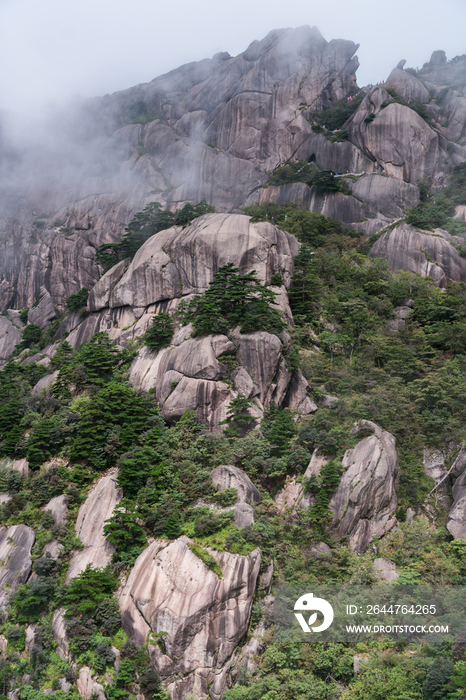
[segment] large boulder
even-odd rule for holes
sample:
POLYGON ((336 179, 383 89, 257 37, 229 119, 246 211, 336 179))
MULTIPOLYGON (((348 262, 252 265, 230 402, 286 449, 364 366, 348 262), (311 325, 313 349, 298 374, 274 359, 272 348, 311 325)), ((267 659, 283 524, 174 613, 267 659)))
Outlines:
POLYGON ((212 482, 221 490, 233 488, 237 490, 239 500, 252 505, 258 504, 261 500, 260 492, 252 482, 248 475, 240 469, 232 465, 223 465, 215 468, 211 473, 212 482))
MULTIPOLYGON (((267 222, 251 223, 249 216, 229 214, 208 214, 194 220, 188 227, 172 227, 153 236, 139 249, 126 271, 110 291, 108 304, 110 308, 127 306, 136 307, 145 307, 156 302, 205 291, 209 286, 217 269, 228 263, 232 263, 244 272, 255 270, 263 281, 270 285, 274 273, 280 273, 288 287, 292 271, 292 258, 297 253, 299 245, 296 239, 267 222)), ((102 296, 100 290, 98 298, 91 294, 90 307, 97 306, 102 296)), ((106 274, 116 277, 113 268, 106 274)), ((105 285, 103 279, 99 284, 99 289, 105 285)))
POLYGON ((105 538, 103 530, 105 521, 112 516, 114 508, 122 499, 122 490, 116 487, 117 469, 112 469, 95 483, 91 489, 85 501, 79 509, 75 527, 75 533, 84 546, 84 550, 73 553, 67 573, 66 580, 69 581, 81 573, 88 564, 101 568, 109 564, 114 548, 105 538))
POLYGON ((226 682, 226 666, 235 649, 247 630, 261 557, 258 549, 245 557, 225 552, 208 551, 217 561, 222 573, 221 578, 190 550, 190 539, 184 536, 171 543, 156 541, 149 545, 137 559, 120 597, 123 626, 128 636, 140 645, 145 643, 149 632, 164 633, 160 645, 152 644, 149 648, 153 665, 176 700, 180 700, 193 692, 200 699, 209 697, 217 700, 221 698, 226 682))
POLYGON ((4 608, 7 602, 10 593, 14 591, 17 586, 26 582, 29 576, 32 567, 31 550, 35 540, 35 535, 32 529, 24 525, 16 525, 8 527, 0 527, 0 608, 4 608))
POLYGON ((385 259, 392 270, 403 270, 431 277, 439 286, 444 287, 451 281, 466 281, 466 262, 452 245, 454 239, 446 232, 438 228, 434 232, 420 231, 406 223, 402 223, 394 228, 385 232, 372 247, 369 253, 371 257, 385 259))
POLYGON ((172 340, 178 344, 162 349, 158 352, 152 351, 146 346, 139 353, 130 367, 129 380, 136 387, 147 391, 154 388, 164 417, 169 423, 178 420, 188 408, 194 410, 198 418, 211 430, 220 431, 222 423, 226 418, 231 401, 239 393, 255 400, 251 409, 254 417, 260 417, 264 409, 272 402, 295 409, 300 415, 306 415, 318 409, 307 394, 308 384, 300 370, 292 372, 286 366, 282 342, 276 335, 264 332, 242 334, 236 329, 231 335, 232 340, 223 335, 211 335, 200 338, 190 338, 181 328, 172 340), (221 359, 235 356, 238 365, 228 378, 229 366, 221 359))
POLYGON ((68 514, 68 506, 67 497, 64 493, 51 499, 45 507, 44 505, 44 510, 51 512, 52 515, 56 524, 62 525, 66 523, 67 518, 68 514))
POLYGON ((407 183, 402 180, 386 177, 375 173, 363 175, 354 181, 347 179, 352 195, 363 202, 365 206, 363 219, 378 213, 390 218, 398 218, 405 215, 406 209, 416 206, 419 202, 419 189, 416 185, 407 183))
POLYGON ((370 421, 360 421, 353 430, 368 429, 374 433, 360 441, 355 448, 346 451, 341 464, 345 470, 336 491, 332 497, 329 506, 333 514, 333 522, 340 538, 348 538, 350 548, 357 552, 363 552, 374 537, 382 537, 396 522, 394 515, 397 505, 396 488, 399 476, 399 471, 394 436, 370 421))

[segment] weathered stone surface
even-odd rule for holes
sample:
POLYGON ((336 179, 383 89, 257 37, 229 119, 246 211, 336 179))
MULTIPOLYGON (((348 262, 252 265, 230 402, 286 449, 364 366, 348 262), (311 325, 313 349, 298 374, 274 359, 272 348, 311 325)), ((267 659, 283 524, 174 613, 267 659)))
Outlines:
POLYGON ((289 285, 292 268, 292 258, 297 252, 299 246, 295 238, 266 222, 251 223, 249 217, 243 215, 207 214, 195 220, 187 228, 174 227, 161 232, 152 237, 139 249, 127 270, 113 288, 110 294, 109 307, 132 306, 143 307, 161 300, 206 291, 218 268, 230 262, 245 272, 255 270, 263 281, 269 284, 274 273, 281 273, 285 284, 289 285))
POLYGON ((392 219, 398 218, 405 215, 406 209, 416 206, 419 202, 419 189, 415 184, 411 184, 398 179, 382 176, 374 173, 364 175, 353 182, 348 177, 347 181, 353 196, 365 204, 364 216, 359 218, 366 218, 377 215, 377 212, 392 219))
POLYGON ((313 546, 309 549, 309 553, 311 557, 318 560, 327 559, 331 558, 332 555, 331 548, 326 544, 322 542, 313 546))
POLYGON ((24 458, 16 460, 15 459, 12 463, 11 468, 14 470, 19 472, 23 477, 27 477, 29 473, 29 466, 27 460, 24 458))
POLYGON ((45 511, 51 511, 54 518, 56 524, 65 524, 67 519, 68 513, 68 506, 67 497, 64 493, 51 499, 47 505, 43 507, 45 511))
MULTIPOLYGON (((309 210, 329 217, 336 218, 343 223, 348 224, 361 219, 365 217, 366 213, 363 208, 360 199, 337 192, 320 192, 314 187, 310 187, 303 183, 292 183, 261 188, 251 194, 246 201, 246 206, 255 203, 275 202, 284 205, 298 201, 306 205, 309 210)), ((342 167, 344 173, 348 169, 342 167)), ((338 166, 335 170, 340 171, 338 166)))
POLYGON ((455 539, 466 539, 466 471, 463 471, 454 483, 452 491, 453 499, 453 503, 448 514, 448 519, 446 527, 455 539))
POLYGON ((215 432, 221 431, 219 424, 226 418, 231 396, 229 386, 223 382, 193 379, 182 376, 162 406, 162 414, 168 422, 173 422, 179 419, 188 408, 194 410, 198 419, 202 422, 211 430, 215 432))
POLYGON ((438 228, 433 232, 422 232, 407 224, 403 223, 384 233, 371 248, 369 256, 386 260, 392 270, 403 270, 431 277, 439 286, 444 287, 451 281, 466 281, 466 262, 451 244, 452 236, 438 228))
POLYGON ((0 364, 4 362, 14 350, 17 344, 21 341, 22 333, 18 327, 12 323, 10 319, 4 316, 0 315, 0 364))
POLYGON ((232 488, 237 489, 239 499, 247 503, 254 505, 261 501, 261 496, 259 491, 248 476, 240 469, 231 465, 225 465, 214 468, 211 473, 212 482, 218 486, 220 490, 232 488))
POLYGON ((75 533, 84 546, 84 550, 75 553, 71 559, 66 579, 68 581, 81 573, 89 563, 96 567, 105 567, 110 561, 114 548, 106 540, 103 531, 105 520, 110 518, 116 505, 122 500, 122 490, 116 487, 117 470, 113 469, 95 483, 79 510, 75 528, 75 533))
POLYGON ((54 638, 58 645, 56 650, 61 659, 66 659, 68 655, 68 643, 66 637, 66 632, 64 616, 65 609, 59 608, 53 613, 52 624, 52 629, 54 638))
POLYGON ((424 103, 430 102, 431 97, 428 90, 424 86, 420 80, 410 73, 403 70, 398 67, 393 69, 383 87, 395 89, 396 93, 409 102, 414 101, 418 101, 424 103))
POLYGON ((90 668, 86 666, 82 666, 79 670, 79 674, 76 682, 78 691, 81 696, 84 700, 90 700, 93 691, 93 687, 92 672, 90 668))
POLYGON ((6 493, 0 493, 0 504, 2 505, 9 502, 11 499, 12 501, 12 497, 10 494, 6 493))
POLYGON ((359 552, 364 551, 373 537, 380 537, 395 524, 394 512, 397 506, 396 488, 399 470, 394 436, 369 421, 360 421, 353 430, 372 429, 374 434, 365 438, 358 443, 355 448, 346 451, 341 464, 345 470, 339 485, 330 502, 329 506, 333 513, 333 521, 340 537, 348 537, 351 550, 359 552))
POLYGON ((419 178, 432 177, 437 180, 445 174, 445 162, 447 155, 438 134, 412 109, 397 103, 392 103, 383 108, 383 104, 392 99, 384 88, 375 87, 367 94, 358 110, 346 125, 350 140, 376 161, 379 168, 387 175, 414 184, 419 178), (368 123, 364 120, 371 114, 376 114, 375 118, 368 123))
POLYGON ((53 541, 44 546, 43 552, 43 556, 49 554, 53 559, 57 559, 64 550, 64 546, 57 541, 53 541))
POLYGON ((298 413, 303 416, 315 412, 317 408, 316 404, 311 400, 307 393, 308 387, 308 383, 300 369, 293 373, 283 405, 297 410, 298 413))
POLYGON ((143 644, 150 629, 155 632, 165 631, 163 652, 158 646, 150 646, 151 660, 157 671, 169 686, 175 698, 185 697, 194 687, 199 697, 209 697, 208 687, 216 686, 222 692, 225 685, 223 668, 247 629, 260 562, 260 552, 256 550, 246 557, 223 552, 211 552, 221 567, 223 579, 219 579, 189 548, 189 540, 184 536, 169 544, 159 541, 153 542, 137 559, 120 597, 123 626, 128 635, 139 644, 143 644))
MULTIPOLYGON (((296 476, 287 475, 285 484, 276 495, 274 499, 278 509, 282 512, 286 510, 294 510, 297 508, 309 509, 315 499, 311 494, 304 491, 301 481, 298 481, 296 476)), ((323 466, 329 461, 327 457, 319 453, 318 449, 315 449, 308 466, 304 474, 304 479, 308 479, 312 476, 318 476, 323 466)))
POLYGON ((277 372, 282 350, 282 345, 279 338, 275 335, 264 332, 258 332, 242 335, 238 333, 234 335, 234 342, 238 344, 237 356, 237 360, 245 369, 254 382, 260 389, 260 393, 259 397, 262 404, 266 406, 272 401, 272 394, 275 387, 271 385, 277 372))
POLYGON ((232 372, 231 379, 236 390, 240 394, 241 394, 247 398, 259 394, 259 390, 257 386, 254 382, 249 374, 244 367, 240 367, 232 372))
POLYGON ((236 526, 242 529, 254 523, 254 511, 252 507, 247 503, 240 501, 235 504, 234 511, 234 517, 233 521, 236 526))
POLYGON ((30 528, 24 525, 16 525, 8 527, 0 527, 0 560, 2 564, 0 567, 0 607, 4 607, 7 601, 9 593, 15 590, 18 585, 26 582, 30 573, 32 565, 31 554, 31 549, 35 539, 35 534, 30 528))
POLYGON ((56 380, 58 376, 58 369, 56 371, 43 377, 37 382, 33 388, 32 393, 34 394, 38 393, 44 389, 47 389, 53 385, 56 380))
POLYGON ((52 320, 55 318, 55 311, 52 298, 45 286, 41 286, 39 296, 39 300, 38 304, 29 310, 28 317, 28 322, 43 328, 52 320))
POLYGON ((395 564, 391 561, 385 558, 376 558, 373 563, 372 568, 372 576, 375 580, 388 582, 390 583, 395 580, 399 577, 399 573, 397 568, 395 564))
POLYGON ((130 259, 125 259, 113 267, 105 274, 101 278, 94 286, 90 292, 87 305, 89 310, 92 312, 97 311, 109 307, 110 295, 113 289, 126 271, 130 263, 130 259))

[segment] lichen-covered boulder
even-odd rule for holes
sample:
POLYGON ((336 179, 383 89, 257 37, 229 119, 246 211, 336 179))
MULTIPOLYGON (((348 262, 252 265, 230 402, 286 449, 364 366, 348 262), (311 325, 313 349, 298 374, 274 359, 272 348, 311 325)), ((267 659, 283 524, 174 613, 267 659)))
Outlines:
POLYGON ((345 470, 336 491, 332 497, 329 506, 333 514, 333 522, 340 538, 348 538, 350 547, 353 551, 363 552, 374 537, 382 537, 396 522, 394 515, 397 505, 396 489, 399 473, 394 436, 370 421, 360 421, 353 430, 370 429, 374 433, 360 441, 355 448, 346 451, 341 464, 345 470))
POLYGON ((120 597, 123 626, 127 634, 138 644, 144 644, 151 629, 154 633, 165 632, 160 645, 154 644, 149 645, 152 663, 176 699, 184 698, 194 691, 198 698, 211 697, 220 698, 225 686, 225 666, 247 630, 260 562, 260 552, 256 550, 246 557, 224 552, 208 551, 217 561, 222 573, 221 578, 190 550, 190 540, 184 536, 171 543, 156 541, 149 545, 137 559, 120 597))

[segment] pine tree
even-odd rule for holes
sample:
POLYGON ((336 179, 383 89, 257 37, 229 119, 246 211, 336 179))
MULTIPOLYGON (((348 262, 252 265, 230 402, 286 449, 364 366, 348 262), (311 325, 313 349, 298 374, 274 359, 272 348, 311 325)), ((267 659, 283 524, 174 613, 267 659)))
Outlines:
POLYGON ((225 429, 224 433, 230 437, 243 437, 254 424, 254 419, 249 412, 249 408, 253 400, 248 398, 241 394, 238 394, 238 396, 232 400, 225 420, 220 422, 220 425, 226 424, 229 426, 225 429))

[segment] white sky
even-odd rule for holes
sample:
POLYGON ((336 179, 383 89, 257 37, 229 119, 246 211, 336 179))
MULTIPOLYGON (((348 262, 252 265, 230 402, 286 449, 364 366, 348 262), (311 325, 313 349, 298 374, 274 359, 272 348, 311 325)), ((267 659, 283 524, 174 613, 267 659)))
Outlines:
POLYGON ((226 2, 207 0, 178 0, 172 4, 161 0, 0 0, 0 107, 31 116, 44 104, 79 95, 90 96, 114 92, 151 79, 184 63, 208 57, 219 51, 228 51, 232 56, 240 53, 255 39, 262 39, 271 29, 306 25, 317 26, 326 39, 339 38, 349 39, 361 45, 357 53, 361 66, 357 74, 359 86, 385 79, 401 58, 407 59, 407 66, 421 67, 435 49, 445 49, 448 58, 466 53, 466 0, 320 0, 292 0, 281 2, 270 0, 237 0, 226 2))

